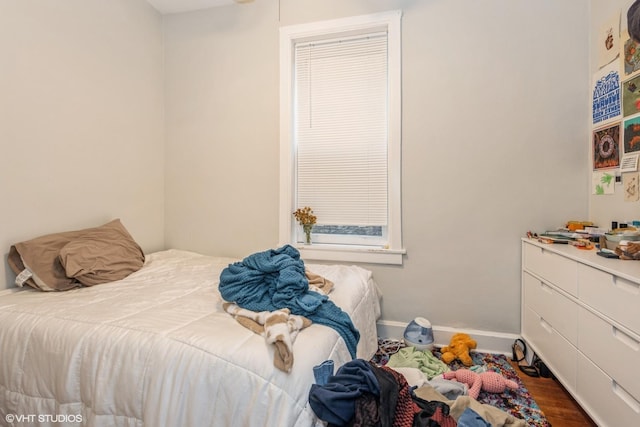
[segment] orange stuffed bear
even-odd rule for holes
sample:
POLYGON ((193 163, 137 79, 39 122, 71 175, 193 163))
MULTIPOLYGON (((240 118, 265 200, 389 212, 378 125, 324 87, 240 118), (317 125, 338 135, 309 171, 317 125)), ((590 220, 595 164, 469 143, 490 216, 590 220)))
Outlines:
POLYGON ((448 364, 457 359, 461 361, 466 366, 472 366, 473 362, 469 352, 477 347, 477 342, 471 338, 468 334, 462 333, 457 333, 452 336, 449 345, 441 348, 441 358, 444 363, 448 364))

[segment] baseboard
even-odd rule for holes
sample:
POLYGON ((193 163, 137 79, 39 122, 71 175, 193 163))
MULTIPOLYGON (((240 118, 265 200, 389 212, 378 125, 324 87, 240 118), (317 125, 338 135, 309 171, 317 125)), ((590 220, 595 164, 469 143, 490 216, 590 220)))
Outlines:
MULTIPOLYGON (((477 352, 478 351, 511 355, 512 351, 512 346, 515 339, 520 338, 521 335, 489 331, 455 328, 433 325, 434 338, 436 346, 443 346, 448 344, 452 335, 459 332, 468 334, 478 342, 477 352)), ((402 339, 407 323, 392 321, 377 321, 377 328, 378 337, 383 338, 402 339)))

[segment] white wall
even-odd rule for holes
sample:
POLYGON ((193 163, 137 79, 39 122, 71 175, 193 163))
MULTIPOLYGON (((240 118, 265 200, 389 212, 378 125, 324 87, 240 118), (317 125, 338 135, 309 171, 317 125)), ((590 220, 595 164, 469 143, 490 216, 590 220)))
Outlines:
POLYGON ((252 4, 226 6, 187 14, 165 16, 166 127, 166 200, 166 237, 168 246, 224 255, 240 256, 270 247, 277 243, 278 181, 278 97, 279 91, 277 2, 263 0, 252 4))
MULTIPOLYGON (((640 202, 625 202, 623 189, 621 183, 616 183, 615 188, 615 194, 609 195, 589 195, 589 219, 601 227, 610 228, 612 220, 619 222, 640 219, 640 202)), ((611 17, 620 16, 622 27, 626 29, 626 13, 633 0, 591 0, 591 10, 590 29, 591 33, 590 46, 591 57, 589 70, 593 74, 599 69, 598 58, 598 36, 603 28, 609 21, 611 17)), ((592 121, 590 116, 587 124, 589 131, 589 185, 591 177, 591 171, 593 167, 593 152, 591 147, 592 129, 592 121)), ((621 65, 620 76, 624 76, 621 65)), ((591 93, 588 101, 591 102, 591 93)), ((621 58, 615 60, 620 62, 621 58)))
POLYGON ((162 17, 143 0, 16 0, 0 2, 0 195, 3 202, 0 211, 0 240, 4 261, 0 266, 0 289, 12 286, 14 276, 5 262, 11 243, 48 233, 95 226, 119 217, 146 252, 163 248, 164 202, 164 166, 162 17))
POLYGON ((237 257, 276 246, 278 239, 278 50, 278 30, 280 26, 395 9, 403 9, 403 237, 407 255, 402 267, 370 265, 383 293, 383 320, 407 321, 418 315, 426 316, 436 325, 513 333, 520 332, 520 239, 528 229, 539 231, 563 225, 568 220, 588 216, 587 152, 589 105, 589 4, 581 0, 489 0, 481 2, 462 0, 257 0, 253 3, 165 17, 167 174, 166 246, 237 257))

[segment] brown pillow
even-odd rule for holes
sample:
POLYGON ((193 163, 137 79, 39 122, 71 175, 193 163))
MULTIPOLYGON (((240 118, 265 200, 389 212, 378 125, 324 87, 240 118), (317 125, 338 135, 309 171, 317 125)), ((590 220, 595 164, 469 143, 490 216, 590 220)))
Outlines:
POLYGON ((98 227, 52 234, 43 236, 11 246, 8 259, 10 267, 18 276, 27 266, 33 275, 23 283, 38 289, 46 291, 71 289, 81 284, 89 286, 121 279, 141 268, 144 262, 144 255, 142 250, 118 219, 98 227))
POLYGON ((60 262, 64 268, 67 276, 74 278, 86 286, 90 286, 123 279, 143 266, 145 258, 143 251, 120 222, 117 220, 97 228, 74 239, 68 243, 60 250, 59 257, 60 262))

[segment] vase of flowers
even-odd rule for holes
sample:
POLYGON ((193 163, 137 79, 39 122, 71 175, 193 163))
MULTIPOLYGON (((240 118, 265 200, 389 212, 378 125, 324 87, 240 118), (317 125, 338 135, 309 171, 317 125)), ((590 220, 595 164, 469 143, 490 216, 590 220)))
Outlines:
POLYGON ((311 244, 311 234, 313 227, 316 222, 317 218, 313 213, 313 210, 309 207, 302 208, 298 208, 293 214, 298 222, 302 227, 305 234, 305 244, 311 244))

